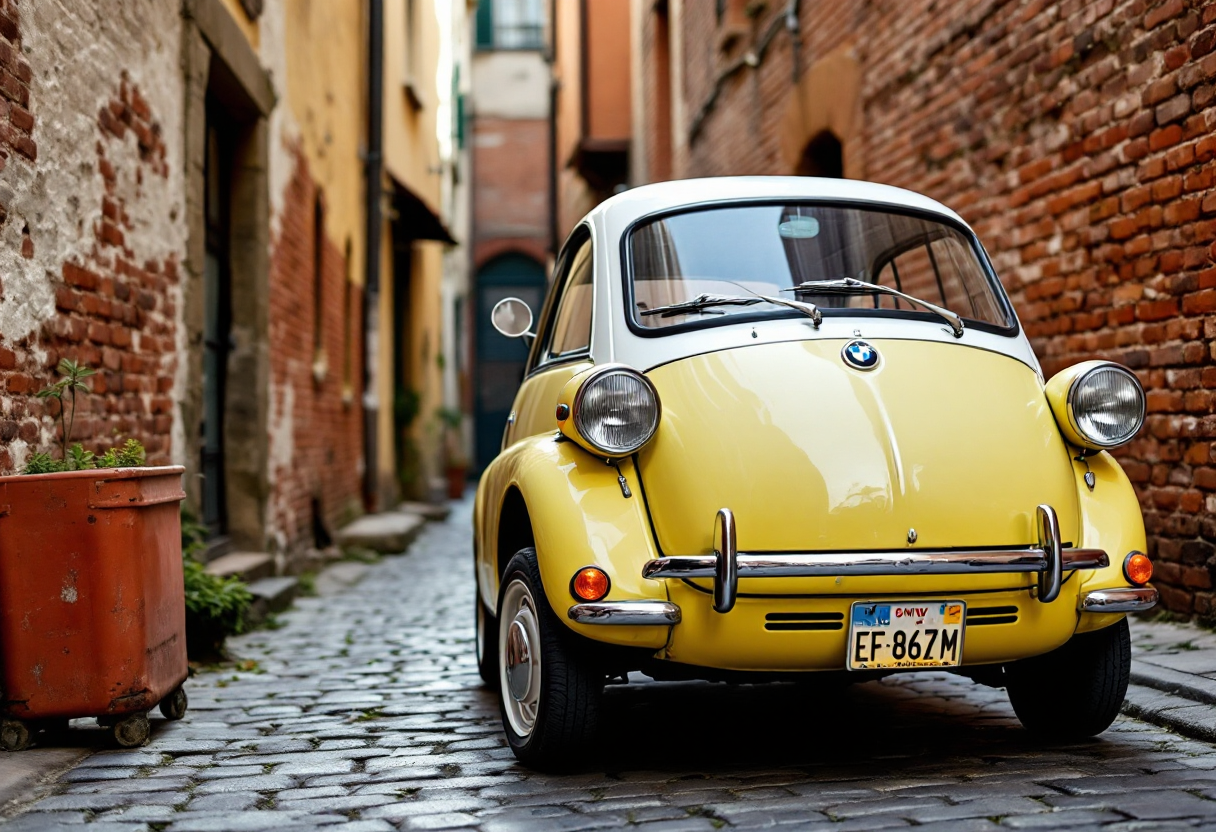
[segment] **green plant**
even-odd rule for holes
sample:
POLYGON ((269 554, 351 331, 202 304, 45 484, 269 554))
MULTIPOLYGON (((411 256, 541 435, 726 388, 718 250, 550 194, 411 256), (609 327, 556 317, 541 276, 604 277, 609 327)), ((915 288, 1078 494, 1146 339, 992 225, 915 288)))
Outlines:
POLYGON ((468 458, 464 449, 463 436, 461 429, 465 414, 458 408, 442 406, 435 411, 436 418, 442 426, 443 432, 443 444, 446 465, 450 468, 462 468, 468 465, 468 458))
POLYGON ((67 464, 68 470, 85 470, 97 468, 95 454, 91 451, 86 450, 78 443, 71 446, 68 450, 68 455, 64 458, 67 464))
POLYGON ((205 548, 208 531, 207 527, 200 522, 189 508, 182 504, 180 512, 181 534, 181 540, 183 556, 193 558, 196 553, 201 551, 205 548))
POLYGON ((59 403, 59 416, 62 428, 61 449, 61 458, 66 461, 68 457, 68 448, 76 414, 78 391, 91 392, 90 388, 82 380, 96 374, 95 371, 68 358, 62 358, 57 367, 61 376, 59 380, 35 394, 40 399, 56 399, 59 403), (71 416, 68 420, 66 413, 67 406, 64 399, 65 393, 70 395, 71 407, 71 416))
POLYGON ((93 392, 83 381, 97 372, 70 359, 64 357, 57 366, 60 377, 57 381, 37 393, 37 398, 57 400, 59 407, 58 417, 61 425, 60 458, 56 459, 48 453, 36 452, 29 457, 22 471, 26 474, 39 474, 107 468, 141 466, 145 464, 146 451, 138 440, 129 437, 123 445, 110 448, 100 458, 79 443, 70 444, 77 407, 77 392, 93 392))
POLYGON ((30 474, 41 474, 58 472, 64 470, 63 462, 55 459, 48 454, 43 452, 36 452, 29 457, 23 470, 23 473, 30 474))
POLYGON ((185 603, 187 612, 218 627, 225 635, 243 632, 245 625, 245 616, 253 597, 244 582, 234 577, 226 578, 206 573, 204 565, 190 558, 184 558, 183 563, 185 590, 185 603))
POLYGON ((463 420, 463 412, 457 408, 442 406, 436 409, 436 418, 441 422, 445 429, 456 430, 460 428, 463 420))
POLYGON ((146 453, 141 443, 137 440, 129 438, 122 446, 115 446, 106 451, 100 459, 98 467, 104 468, 133 467, 145 465, 146 453))

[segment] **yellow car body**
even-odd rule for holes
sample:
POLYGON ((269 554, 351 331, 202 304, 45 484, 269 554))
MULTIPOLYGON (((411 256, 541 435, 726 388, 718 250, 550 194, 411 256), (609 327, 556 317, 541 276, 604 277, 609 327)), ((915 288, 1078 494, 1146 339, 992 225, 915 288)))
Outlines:
POLYGON ((551 615, 584 643, 624 649, 626 670, 643 666, 649 675, 798 674, 849 669, 851 608, 858 602, 928 603, 962 601, 966 609, 958 669, 1003 666, 1054 651, 1078 635, 1104 629, 1156 601, 1152 588, 1131 584, 1124 573, 1124 558, 1147 547, 1137 496, 1116 460, 1106 451, 1080 447, 1076 426, 1058 424, 1079 369, 1047 385, 1023 332, 969 327, 962 337, 937 323, 840 314, 813 322, 796 314, 656 337, 629 321, 626 239, 640 217, 734 199, 807 197, 888 204, 962 221, 940 205, 894 189, 798 179, 714 180, 649 187, 609 200, 580 226, 592 275, 584 301, 593 309, 587 349, 545 358, 546 327, 561 326, 550 297, 499 456, 485 468, 475 496, 474 537, 479 613, 488 620, 499 611, 503 571, 517 552, 532 548, 551 615), (602 454, 580 436, 570 415, 581 385, 601 368, 621 364, 645 376, 662 406, 654 436, 630 454, 602 454), (1042 558, 1043 569, 936 572, 919 559, 971 552, 976 560, 1008 550, 1042 558), (687 577, 690 563, 723 563, 725 522, 730 522, 738 574, 725 612, 714 587, 724 573, 687 577), (597 567, 611 580, 607 594, 591 605, 574 594, 572 579, 584 567, 597 567), (1040 505, 1052 509, 1063 570, 1057 587, 1045 591, 1050 551, 1040 505), (841 356, 860 337, 880 356, 874 366, 858 369, 841 356), (790 556, 807 574, 759 574, 760 560, 790 556), (841 572, 813 571, 816 555, 847 554, 841 572), (865 574, 867 558, 890 567, 885 574, 865 574))
MULTIPOLYGON (((934 597, 964 600, 970 608, 1017 606, 1017 622, 968 626, 963 647, 964 665, 1004 662, 1048 652, 1077 633, 1106 626, 1123 615, 1079 611, 1079 599, 1092 590, 1128 587, 1121 569, 1122 555, 1147 548, 1136 494, 1117 462, 1105 451, 1077 462, 1059 434, 1041 381, 1030 368, 1005 356, 948 345, 876 341, 887 365, 870 376, 847 377, 834 366, 843 341, 781 342, 701 355, 651 372, 665 410, 657 434, 638 455, 619 464, 634 497, 623 498, 616 469, 572 442, 562 440, 549 406, 532 424, 519 421, 512 442, 485 472, 476 494, 477 574, 482 603, 493 609, 498 591, 498 567, 513 554, 497 545, 501 513, 509 493, 517 492, 530 518, 546 595, 562 622, 588 639, 655 649, 656 659, 730 670, 796 671, 844 669, 847 630, 765 630, 769 613, 842 612, 860 598, 934 597), (740 581, 740 603, 725 617, 712 611, 710 580, 658 582, 641 578, 644 563, 663 554, 705 555, 713 551, 713 518, 718 507, 729 505, 739 521, 739 550, 907 549, 1034 543, 1034 507, 1044 501, 1056 507, 1065 543, 1107 551, 1109 566, 1077 572, 1049 605, 1036 603, 1034 573, 992 575, 815 577, 740 581), (613 578, 607 601, 657 600, 675 602, 683 614, 679 625, 619 627, 576 623, 569 618, 571 576, 587 565, 599 566, 613 578), (800 417, 812 409, 812 385, 791 389, 785 375, 801 365, 839 384, 810 426, 800 417), (986 407, 969 410, 967 422, 941 422, 962 375, 986 407), (767 487, 782 482, 814 483, 807 491, 767 487), (1097 476, 1094 490, 1083 481, 1088 470, 1097 476), (918 531, 916 545, 905 541, 910 527, 918 531), (758 478, 740 489, 740 478, 758 478), (748 429, 723 430, 732 422, 748 429)), ((533 377, 521 389, 521 398, 556 400, 566 379, 589 365, 574 365, 553 378, 533 377)))

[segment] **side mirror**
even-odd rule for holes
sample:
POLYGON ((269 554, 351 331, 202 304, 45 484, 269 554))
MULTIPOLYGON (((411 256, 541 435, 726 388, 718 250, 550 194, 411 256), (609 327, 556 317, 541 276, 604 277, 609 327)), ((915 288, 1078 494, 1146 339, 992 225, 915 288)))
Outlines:
POLYGON ((500 300, 491 310, 491 323, 498 332, 507 337, 512 338, 522 337, 535 338, 534 333, 530 332, 533 321, 533 315, 531 310, 525 302, 515 297, 510 297, 500 300))

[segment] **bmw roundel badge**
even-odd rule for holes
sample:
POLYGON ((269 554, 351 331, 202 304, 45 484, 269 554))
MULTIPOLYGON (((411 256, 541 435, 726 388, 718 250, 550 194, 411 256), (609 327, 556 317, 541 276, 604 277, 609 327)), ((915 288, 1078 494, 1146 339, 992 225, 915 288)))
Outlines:
POLYGON ((867 342, 862 340, 852 340, 845 345, 842 351, 842 359, 850 366, 860 370, 871 370, 877 366, 879 358, 877 350, 867 342))

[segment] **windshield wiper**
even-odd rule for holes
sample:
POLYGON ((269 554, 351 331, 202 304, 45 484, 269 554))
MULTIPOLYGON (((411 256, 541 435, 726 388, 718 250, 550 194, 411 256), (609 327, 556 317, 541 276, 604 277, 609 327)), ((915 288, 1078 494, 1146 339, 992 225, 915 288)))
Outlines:
POLYGON ((814 326, 818 328, 822 321, 822 314, 814 304, 784 298, 759 295, 748 297, 717 295, 704 293, 688 301, 647 309, 640 312, 642 316, 660 315, 665 318, 715 307, 732 305, 747 306, 765 302, 794 309, 812 318, 814 326))
POLYGON ((853 278, 846 277, 841 279, 807 281, 792 287, 781 289, 785 291, 805 292, 830 295, 883 294, 897 297, 920 306, 944 319, 950 326, 955 338, 961 338, 964 332, 964 325, 961 317, 952 311, 886 286, 870 283, 853 278))

